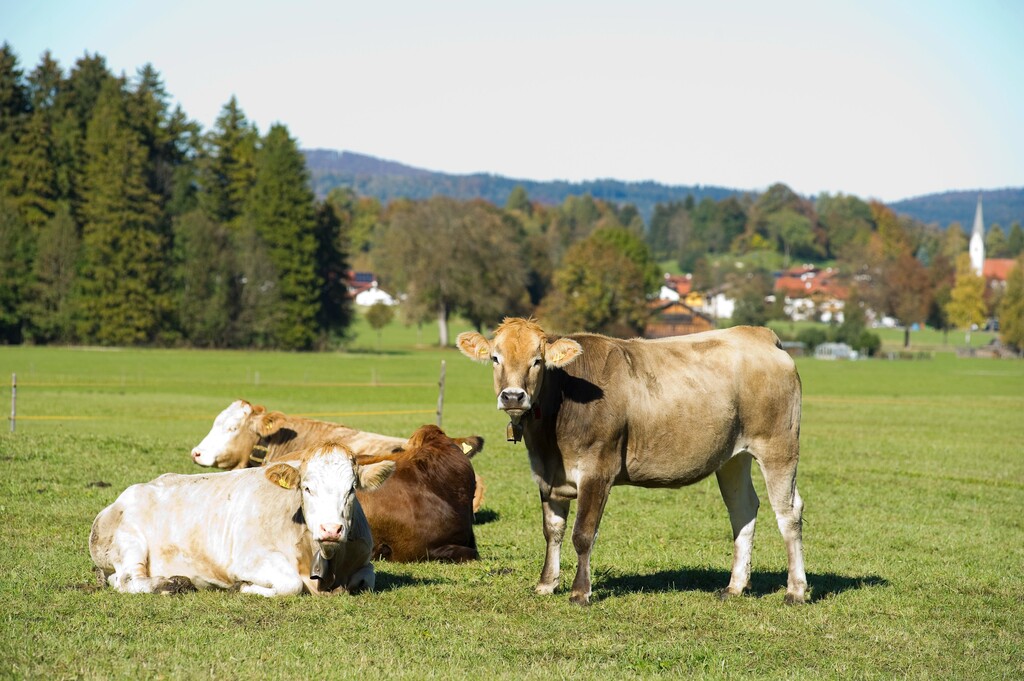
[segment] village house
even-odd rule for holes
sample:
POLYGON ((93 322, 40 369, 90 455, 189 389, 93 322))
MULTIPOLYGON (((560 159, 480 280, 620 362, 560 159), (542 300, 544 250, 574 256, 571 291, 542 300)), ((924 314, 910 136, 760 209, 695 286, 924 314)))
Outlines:
POLYGON ((842 323, 844 303, 849 293, 848 288, 839 281, 839 270, 830 267, 823 269, 813 265, 808 264, 793 267, 777 275, 773 288, 775 296, 784 296, 784 311, 789 318, 795 321, 809 320, 842 323))
POLYGON ((357 305, 368 307, 380 302, 390 306, 397 304, 395 298, 385 291, 379 288, 375 274, 371 272, 355 271, 348 271, 346 278, 346 283, 349 294, 357 305))

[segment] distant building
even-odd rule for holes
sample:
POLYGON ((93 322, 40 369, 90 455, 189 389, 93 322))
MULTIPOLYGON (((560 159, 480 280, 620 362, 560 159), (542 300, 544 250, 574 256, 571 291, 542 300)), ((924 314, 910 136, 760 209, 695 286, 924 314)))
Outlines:
POLYGON ((840 282, 838 270, 831 268, 822 269, 812 265, 802 265, 793 267, 777 275, 773 288, 774 294, 784 298, 784 311, 789 318, 795 321, 811 320, 829 322, 842 322, 845 301, 849 294, 848 288, 840 282))
POLYGON ((357 305, 369 307, 375 304, 382 303, 389 306, 395 305, 398 302, 390 294, 378 288, 375 281, 371 287, 357 294, 354 300, 357 305))
POLYGON ((972 231, 969 243, 969 253, 971 266, 976 275, 983 276, 984 263, 985 257, 984 235, 985 230, 984 226, 982 206, 982 198, 979 193, 972 231))
POLYGON ((839 343, 828 342, 819 344, 815 349, 814 354, 815 359, 834 360, 845 359, 843 360, 857 359, 857 353, 848 345, 844 343, 839 343))
POLYGON ((987 288, 994 289, 1005 287, 1009 273, 1013 270, 1016 264, 1016 260, 1007 258, 986 258, 984 241, 985 235, 981 195, 979 194, 969 245, 969 252, 971 267, 975 274, 985 279, 987 288))
POLYGON ((349 294, 357 305, 364 306, 371 306, 377 303, 383 303, 387 305, 394 305, 398 303, 393 296, 379 288, 375 275, 371 272, 349 271, 347 275, 346 283, 349 294))
POLYGON ((694 309, 683 302, 670 300, 658 300, 651 304, 652 314, 644 330, 643 337, 648 338, 657 338, 692 334, 716 328, 714 320, 708 316, 694 309))

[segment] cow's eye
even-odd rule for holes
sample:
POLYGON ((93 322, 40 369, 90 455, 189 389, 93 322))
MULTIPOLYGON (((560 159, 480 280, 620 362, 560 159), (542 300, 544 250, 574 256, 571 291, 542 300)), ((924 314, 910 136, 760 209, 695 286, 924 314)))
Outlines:
POLYGON ((536 358, 533 362, 533 366, 535 367, 540 366, 542 362, 542 358, 536 358))
POLYGON ((302 491, 307 494, 310 494, 310 490, 309 486, 305 485, 302 487, 302 491))
POLYGON ((498 364, 499 362, 498 358, 496 355, 492 355, 491 359, 494 364, 498 364))

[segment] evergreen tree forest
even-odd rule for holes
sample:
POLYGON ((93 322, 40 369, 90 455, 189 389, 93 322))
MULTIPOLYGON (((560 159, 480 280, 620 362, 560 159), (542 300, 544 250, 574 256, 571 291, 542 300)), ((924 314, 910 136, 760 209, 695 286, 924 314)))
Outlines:
POLYGON ((10 45, 0 47, 0 342, 274 348, 304 350, 334 345, 343 339, 353 311, 344 286, 349 246, 342 224, 354 222, 347 206, 314 200, 302 154, 285 126, 276 125, 261 135, 233 97, 225 104, 211 131, 204 131, 179 108, 172 109, 158 71, 148 64, 131 77, 113 75, 100 55, 85 55, 66 71, 46 53, 32 70, 22 69, 10 45))
MULTIPOLYGON (((958 257, 967 250, 967 235, 958 223, 942 228, 899 215, 883 204, 840 194, 806 198, 779 183, 760 194, 694 198, 655 204, 646 224, 638 207, 578 194, 555 206, 535 200, 522 185, 511 191, 503 207, 482 199, 394 198, 386 203, 339 186, 318 197, 313 193, 305 159, 284 124, 261 133, 231 96, 208 131, 170 102, 158 71, 146 64, 132 76, 112 74, 101 55, 84 55, 66 70, 45 53, 33 69, 22 67, 10 45, 0 47, 0 342, 309 350, 342 346, 355 311, 345 282, 350 269, 373 272, 383 288, 403 297, 400 313, 406 323, 437 323, 446 345, 448 319, 456 313, 482 331, 509 315, 536 315, 554 332, 585 330, 628 336, 642 333, 664 270, 691 273, 696 290, 732 290, 741 322, 762 323, 779 314, 782 306, 769 304, 775 273, 802 262, 837 268, 857 307, 855 335, 862 332, 862 308, 901 322, 947 328, 958 257)), ((1024 229, 991 225, 987 245, 993 257, 1019 258, 1024 247, 1024 229)), ((999 292, 985 291, 983 303, 987 315, 1021 306, 1001 303, 999 292)))

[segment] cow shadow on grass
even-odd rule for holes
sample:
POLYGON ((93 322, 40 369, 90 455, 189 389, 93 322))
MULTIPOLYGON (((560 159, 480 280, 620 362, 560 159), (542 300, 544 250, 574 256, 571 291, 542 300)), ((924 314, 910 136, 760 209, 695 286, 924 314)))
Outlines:
MULTIPOLYGON (((641 592, 667 592, 700 591, 717 594, 728 585, 730 573, 724 570, 708 569, 685 569, 681 570, 666 570, 644 575, 605 576, 595 580, 595 591, 606 596, 616 596, 641 592)), ((889 581, 878 575, 857 576, 853 577, 831 573, 808 574, 809 602, 817 602, 851 590, 875 586, 889 587, 889 581)), ((783 571, 752 571, 747 594, 759 598, 784 591, 787 583, 787 573, 783 571)))
POLYGON ((441 584, 445 580, 415 577, 410 575, 389 573, 381 570, 381 564, 377 562, 376 566, 374 591, 379 592, 391 591, 403 588, 441 584))
POLYGON ((474 514, 474 518, 473 525, 482 525, 494 522, 500 519, 500 514, 496 511, 484 508, 474 514))

